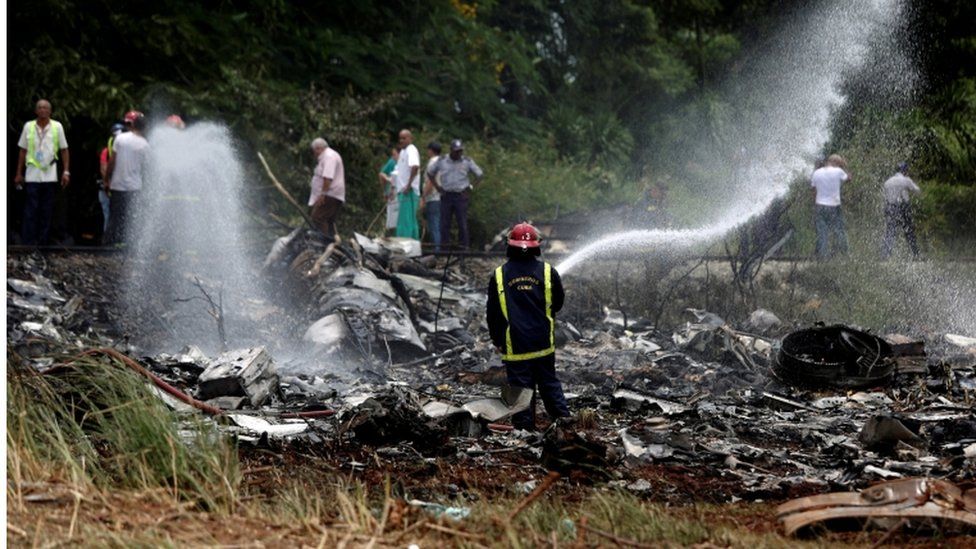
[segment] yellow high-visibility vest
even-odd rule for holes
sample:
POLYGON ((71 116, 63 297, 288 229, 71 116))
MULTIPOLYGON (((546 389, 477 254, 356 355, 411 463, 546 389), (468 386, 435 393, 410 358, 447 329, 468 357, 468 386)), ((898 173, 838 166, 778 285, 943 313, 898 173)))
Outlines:
POLYGON ((544 263, 544 287, 546 316, 549 322, 550 330, 549 347, 542 350, 516 354, 513 348, 511 334, 511 326, 507 306, 503 273, 503 267, 499 266, 495 271, 495 277, 500 306, 502 312, 505 319, 509 324, 506 328, 506 344, 502 359, 508 361, 524 361, 547 356, 555 352, 555 324, 552 309, 552 296, 551 267, 549 263, 544 263))
MULTIPOLYGON (((53 163, 47 166, 42 166, 36 157, 36 151, 38 144, 36 139, 38 135, 36 120, 28 122, 28 136, 27 165, 33 166, 43 171, 47 171, 53 163)), ((59 158, 58 126, 52 120, 48 122, 51 124, 51 135, 54 153, 54 159, 56 162, 59 158)))

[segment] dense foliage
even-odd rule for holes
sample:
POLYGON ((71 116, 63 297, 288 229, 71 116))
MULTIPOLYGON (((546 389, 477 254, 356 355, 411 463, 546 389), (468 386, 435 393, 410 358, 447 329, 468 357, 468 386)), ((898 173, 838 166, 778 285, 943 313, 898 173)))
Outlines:
MULTIPOLYGON (((91 160, 106 139, 105 129, 128 108, 138 107, 158 117, 177 111, 189 119, 214 118, 225 121, 240 139, 243 160, 253 165, 255 151, 263 151, 294 194, 303 195, 310 167, 306 144, 316 135, 325 135, 344 155, 350 180, 346 227, 364 229, 380 206, 375 174, 397 129, 407 126, 444 141, 456 136, 472 140, 482 162, 494 167, 484 193, 507 201, 475 206, 477 236, 482 239, 518 216, 548 216, 557 208, 570 210, 634 199, 650 178, 679 174, 674 155, 719 122, 723 106, 713 95, 721 83, 735 74, 741 60, 797 8, 781 0, 621 0, 574 2, 551 0, 301 2, 228 0, 134 2, 17 0, 9 4, 7 141, 14 142, 37 97, 51 98, 57 118, 66 122, 73 149, 91 160)), ((869 93, 871 74, 853 78, 851 92, 862 92, 838 121, 831 146, 848 153, 856 166, 871 124, 882 124, 905 137, 902 149, 885 153, 891 157, 911 156, 918 176, 940 190, 926 195, 924 208, 935 232, 960 223, 976 231, 976 215, 955 201, 974 205, 976 160, 976 6, 965 0, 912 1, 903 27, 923 83, 914 97, 897 103, 869 93)), ((277 197, 262 188, 263 173, 254 169, 251 201, 289 216, 277 197)), ((91 175, 95 163, 77 159, 91 175)))

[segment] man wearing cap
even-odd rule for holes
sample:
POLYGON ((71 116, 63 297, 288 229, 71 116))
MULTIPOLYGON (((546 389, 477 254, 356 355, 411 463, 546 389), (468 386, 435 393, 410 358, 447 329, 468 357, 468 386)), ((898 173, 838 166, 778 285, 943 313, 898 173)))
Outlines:
POLYGON ((519 429, 535 430, 536 390, 538 390, 548 414, 553 420, 570 415, 563 391, 555 372, 555 313, 562 308, 565 295, 558 272, 550 264, 538 260, 540 253, 540 238, 537 230, 529 223, 520 223, 513 228, 509 237, 507 251, 508 262, 496 269, 488 282, 486 314, 490 337, 496 349, 502 356, 509 385, 533 390, 530 408, 512 416, 512 425, 519 429))
POLYGON ((60 180, 61 189, 67 187, 70 181, 70 159, 67 141, 61 123, 51 119, 52 107, 46 99, 39 99, 35 106, 36 119, 25 123, 18 142, 19 153, 14 181, 17 188, 26 188, 26 200, 22 228, 22 240, 24 245, 43 245, 48 243, 58 178, 56 163, 60 159, 63 168, 60 180))
POLYGON ((463 154, 464 147, 461 139, 453 139, 450 144, 450 155, 443 157, 428 170, 428 176, 441 194, 441 243, 446 246, 450 241, 452 215, 458 222, 458 242, 462 249, 469 248, 469 237, 467 219, 470 191, 474 188, 469 176, 474 174, 476 184, 483 178, 483 171, 473 160, 463 154))
POLYGON ((920 188, 908 175, 908 163, 902 162, 896 167, 896 173, 883 183, 883 191, 885 199, 885 230, 882 251, 882 257, 887 258, 891 253, 894 239, 899 229, 903 230, 912 254, 914 258, 918 258, 919 253, 911 208, 911 194, 920 193, 920 188))
POLYGON ((148 174, 149 160, 149 144, 144 135, 147 124, 145 116, 140 111, 128 111, 124 117, 125 124, 129 131, 118 135, 113 142, 113 153, 110 157, 104 180, 104 188, 109 193, 110 207, 107 244, 121 244, 126 240, 128 227, 133 215, 134 204, 148 174))

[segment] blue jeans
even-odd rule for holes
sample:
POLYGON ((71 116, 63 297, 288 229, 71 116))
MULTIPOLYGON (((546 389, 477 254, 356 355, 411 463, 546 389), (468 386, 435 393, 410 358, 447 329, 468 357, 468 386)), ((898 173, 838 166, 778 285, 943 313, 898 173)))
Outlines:
POLYGON ((25 185, 26 194, 25 205, 22 227, 22 244, 27 245, 45 245, 49 243, 50 230, 56 193, 59 186, 57 182, 42 183, 28 182, 25 185))
POLYGON ((848 242, 842 212, 840 206, 833 207, 829 206, 816 205, 815 224, 817 236, 816 249, 817 256, 822 259, 828 257, 828 247, 831 236, 834 237, 833 253, 847 254, 848 248, 848 242))
POLYGON ((104 188, 99 188, 98 193, 98 198, 103 216, 103 235, 107 234, 110 215, 110 199, 104 188))
POLYGON ((561 384, 556 376, 555 369, 555 353, 544 357, 522 361, 504 361, 508 383, 513 386, 533 389, 533 394, 530 406, 527 410, 515 414, 512 418, 512 425, 518 429, 535 430, 535 420, 536 398, 538 392, 549 416, 553 419, 570 416, 568 407, 561 384))
POLYGON ((425 216, 427 223, 427 231, 430 236, 432 242, 435 246, 435 252, 440 252, 441 236, 440 222, 441 220, 441 204, 440 200, 426 202, 425 207, 425 216))

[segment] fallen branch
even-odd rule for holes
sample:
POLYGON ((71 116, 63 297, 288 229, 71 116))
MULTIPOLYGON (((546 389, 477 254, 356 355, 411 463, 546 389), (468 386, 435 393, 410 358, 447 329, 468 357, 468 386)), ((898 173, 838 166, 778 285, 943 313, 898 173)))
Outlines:
POLYGON ((554 471, 549 473, 532 492, 525 498, 520 503, 508 516, 508 521, 510 522, 520 513, 538 498, 557 481, 561 478, 560 473, 554 471))
MULTIPOLYGON (((373 219, 366 230, 364 234, 368 236, 371 232, 372 228, 376 222, 384 212, 387 208, 387 204, 385 202, 384 205, 373 219)), ((384 233, 385 231, 385 224, 384 226, 384 233)), ((382 236, 382 232, 381 234, 378 236, 382 236)))
POLYGON ((274 175, 264 157, 259 151, 257 155, 272 182, 276 188, 290 204, 292 204, 305 220, 309 227, 316 228, 310 217, 306 212, 306 208, 300 205, 285 188, 274 175))

